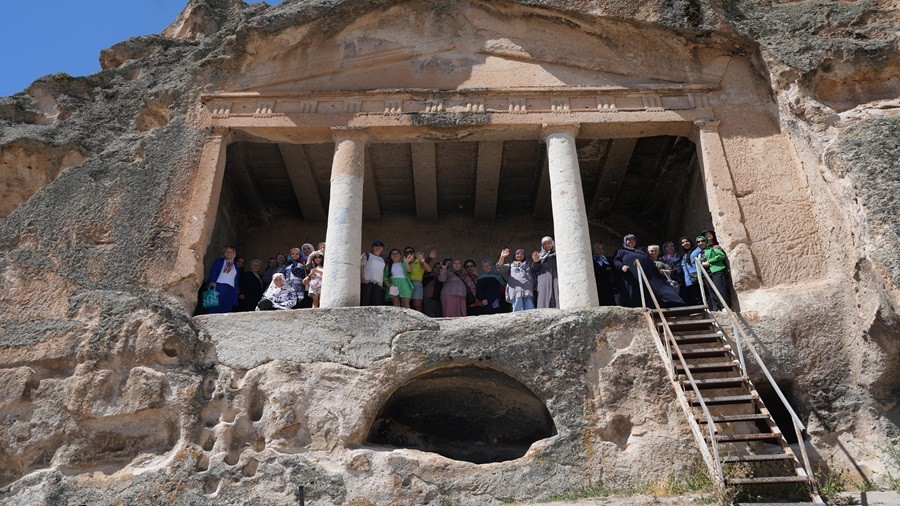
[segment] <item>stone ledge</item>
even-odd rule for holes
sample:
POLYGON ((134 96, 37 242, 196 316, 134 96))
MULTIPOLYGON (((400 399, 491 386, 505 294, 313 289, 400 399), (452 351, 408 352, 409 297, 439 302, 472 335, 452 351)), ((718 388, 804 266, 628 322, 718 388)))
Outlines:
POLYGON ((440 328, 437 322, 417 312, 389 307, 357 307, 242 313, 198 316, 193 319, 201 327, 201 335, 208 338, 215 344, 219 363, 238 369, 250 369, 275 359, 290 360, 304 363, 317 362, 334 362, 357 368, 365 368, 376 360, 390 356, 392 339, 402 333, 415 330, 436 330, 440 328))

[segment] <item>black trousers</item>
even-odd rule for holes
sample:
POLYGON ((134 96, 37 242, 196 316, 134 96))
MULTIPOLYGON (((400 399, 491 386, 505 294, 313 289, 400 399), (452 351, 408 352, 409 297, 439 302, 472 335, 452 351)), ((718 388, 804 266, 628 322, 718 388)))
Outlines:
MULTIPOLYGON (((730 308, 732 308, 732 302, 731 298, 732 284, 729 270, 725 270, 710 274, 712 281, 722 296, 726 304, 730 308)), ((711 290, 707 295, 712 310, 722 310, 721 304, 715 295, 711 290)))
POLYGON ((361 295, 360 306, 377 306, 384 305, 384 294, 383 287, 375 283, 369 282, 361 285, 361 295))
POLYGON ((681 287, 680 294, 683 300, 689 305, 698 305, 702 304, 702 299, 700 289, 699 281, 695 281, 693 284, 687 286, 683 285, 681 287))

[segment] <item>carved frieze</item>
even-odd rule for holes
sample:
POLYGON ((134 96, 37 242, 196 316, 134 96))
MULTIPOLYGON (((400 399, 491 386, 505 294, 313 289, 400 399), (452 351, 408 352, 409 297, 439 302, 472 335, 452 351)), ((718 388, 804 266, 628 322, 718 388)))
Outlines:
POLYGON ((628 111, 660 112, 664 111, 707 110, 710 106, 706 93, 681 90, 625 90, 612 93, 592 93, 583 89, 558 90, 491 90, 480 92, 459 92, 453 95, 441 96, 425 92, 353 92, 299 96, 287 94, 277 96, 260 94, 255 96, 247 93, 226 93, 204 96, 203 103, 213 119, 226 119, 232 117, 245 117, 262 118, 297 115, 390 115, 444 113, 501 113, 524 114, 597 112, 614 113, 628 111))

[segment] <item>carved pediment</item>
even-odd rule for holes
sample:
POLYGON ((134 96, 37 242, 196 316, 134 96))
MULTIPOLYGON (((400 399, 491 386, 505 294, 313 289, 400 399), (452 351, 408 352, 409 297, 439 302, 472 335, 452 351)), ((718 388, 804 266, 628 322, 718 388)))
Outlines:
POLYGON ((606 33, 592 33, 551 19, 533 16, 517 16, 465 2, 453 3, 451 8, 439 12, 414 2, 362 17, 332 37, 311 44, 297 31, 297 41, 291 42, 290 33, 256 43, 242 73, 229 83, 224 83, 224 91, 248 91, 279 94, 316 92, 403 89, 455 90, 459 89, 584 87, 618 89, 670 88, 685 85, 716 86, 730 57, 708 48, 702 51, 687 47, 682 39, 669 35, 672 40, 659 39, 660 35, 625 25, 607 29, 606 33))

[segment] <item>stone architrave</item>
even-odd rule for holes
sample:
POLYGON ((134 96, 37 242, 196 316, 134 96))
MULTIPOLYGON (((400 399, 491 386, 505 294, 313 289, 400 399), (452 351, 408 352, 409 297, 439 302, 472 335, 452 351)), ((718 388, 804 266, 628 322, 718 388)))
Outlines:
POLYGON ((749 244, 749 235, 744 224, 743 212, 734 190, 734 183, 718 129, 720 121, 716 120, 695 121, 694 139, 696 144, 713 225, 718 241, 727 252, 734 286, 739 289, 751 289, 759 287, 759 279, 749 244))
POLYGON ((547 146, 552 209, 559 281, 559 308, 564 309, 598 306, 599 302, 594 278, 591 253, 589 228, 581 181, 575 138, 579 125, 544 125, 542 135, 547 146))
POLYGON ((335 146, 330 183, 330 192, 326 238, 327 247, 320 303, 320 307, 347 307, 359 305, 360 293, 359 266, 364 188, 366 134, 365 130, 348 128, 335 128, 333 132, 335 146))

